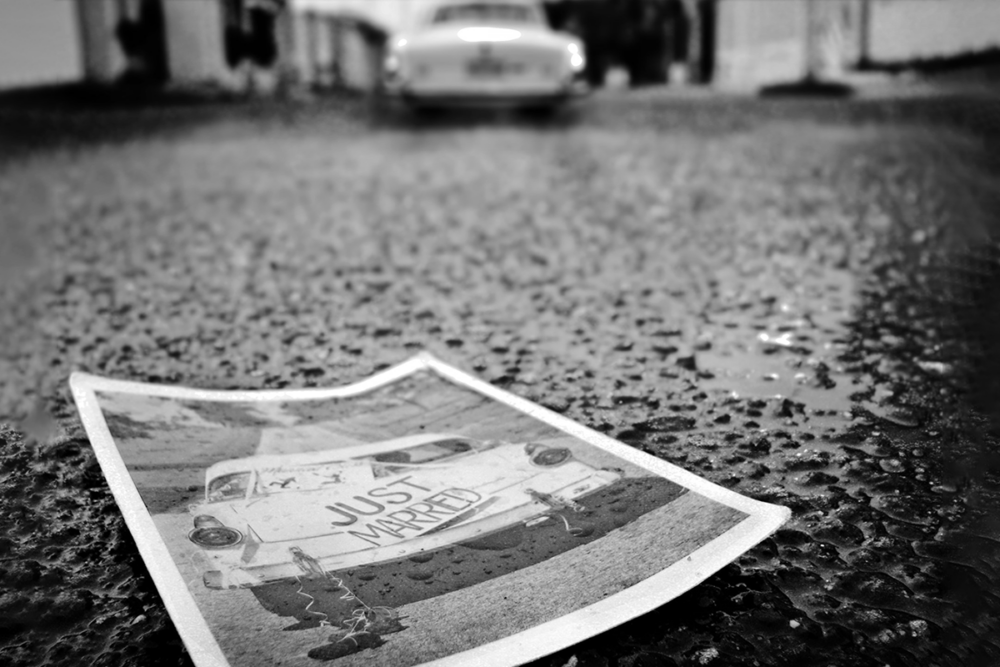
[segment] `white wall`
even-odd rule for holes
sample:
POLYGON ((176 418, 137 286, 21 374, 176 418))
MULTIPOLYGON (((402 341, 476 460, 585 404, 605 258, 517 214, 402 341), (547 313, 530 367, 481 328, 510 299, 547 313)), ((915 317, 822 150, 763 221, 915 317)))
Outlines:
POLYGON ((1000 0, 871 0, 871 59, 878 61, 887 61, 953 54, 959 52, 1000 46, 1000 0))
POLYGON ((166 30, 168 58, 171 83, 197 83, 211 81, 224 81, 233 76, 225 62, 223 43, 222 10, 219 0, 164 0, 163 5, 166 30))
POLYGON ((718 4, 717 44, 715 84, 725 88, 752 88, 773 83, 795 81, 807 72, 805 31, 807 15, 804 2, 791 0, 728 0, 718 4))
POLYGON ((83 74, 80 43, 76 23, 76 9, 72 1, 64 0, 0 0, 0 88, 76 80, 80 79, 83 74))

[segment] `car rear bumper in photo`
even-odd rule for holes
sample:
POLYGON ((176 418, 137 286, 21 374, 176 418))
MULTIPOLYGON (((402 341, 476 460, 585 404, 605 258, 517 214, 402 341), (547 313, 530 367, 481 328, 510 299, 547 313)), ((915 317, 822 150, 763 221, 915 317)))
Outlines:
MULTIPOLYGON (((311 561, 323 572, 333 572, 348 568, 375 564, 408 557, 420 552, 433 551, 464 540, 473 539, 531 519, 551 510, 551 494, 532 495, 527 502, 485 519, 446 530, 433 531, 400 543, 350 552, 315 556, 311 561)), ((268 583, 318 573, 305 570, 292 558, 281 558, 290 550, 283 544, 271 545, 258 555, 264 558, 272 558, 281 553, 278 560, 257 565, 244 562, 221 563, 225 569, 207 570, 202 577, 206 588, 218 589, 250 588, 268 583)), ((323 538, 300 540, 301 550, 319 554, 324 547, 323 538)), ((595 489, 607 485, 615 475, 593 484, 595 489)))

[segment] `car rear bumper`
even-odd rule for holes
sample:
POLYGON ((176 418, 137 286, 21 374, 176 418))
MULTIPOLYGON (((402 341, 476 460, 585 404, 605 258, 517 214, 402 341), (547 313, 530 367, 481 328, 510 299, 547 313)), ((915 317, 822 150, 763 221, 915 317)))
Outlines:
POLYGON ((556 105, 585 96, 591 92, 589 86, 583 80, 574 80, 556 85, 532 86, 519 87, 511 86, 467 86, 445 87, 413 86, 403 82, 387 82, 385 92, 412 106, 439 106, 478 107, 556 105))
MULTIPOLYGON (((482 520, 456 526, 447 530, 432 531, 404 542, 347 553, 322 555, 323 538, 313 538, 300 541, 302 552, 318 554, 313 558, 314 565, 324 572, 331 573, 344 569, 406 558, 420 552, 436 550, 464 540, 473 539, 534 518, 552 509, 543 502, 530 499, 525 503, 482 520)), ((232 564, 224 569, 212 569, 203 573, 203 583, 209 589, 253 588, 271 582, 319 573, 313 570, 305 570, 292 559, 284 559, 279 561, 256 565, 248 563, 232 564)))

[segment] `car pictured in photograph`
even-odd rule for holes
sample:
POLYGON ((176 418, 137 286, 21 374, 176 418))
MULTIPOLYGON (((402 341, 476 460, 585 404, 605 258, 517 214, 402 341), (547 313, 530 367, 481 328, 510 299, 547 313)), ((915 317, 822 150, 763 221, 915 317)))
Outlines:
POLYGON ((384 64, 386 89, 414 107, 421 108, 461 105, 499 105, 549 109, 587 92, 584 74, 586 63, 583 44, 577 37, 551 30, 540 6, 530 0, 452 0, 434 8, 420 27, 390 41, 384 64))
POLYGON ((536 443, 485 442, 448 434, 423 434, 334 450, 285 455, 265 455, 222 461, 207 468, 204 500, 189 507, 194 522, 188 538, 212 564, 202 577, 207 588, 247 588, 294 577, 380 563, 490 534, 520 523, 528 524, 552 513, 572 514, 583 509, 576 501, 623 478, 621 471, 595 468, 574 458, 570 448, 536 443))

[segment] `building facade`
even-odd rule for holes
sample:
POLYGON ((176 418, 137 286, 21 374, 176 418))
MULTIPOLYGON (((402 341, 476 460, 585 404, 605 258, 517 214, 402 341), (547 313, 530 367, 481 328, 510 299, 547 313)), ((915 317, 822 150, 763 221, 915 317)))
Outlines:
POLYGON ((835 79, 857 64, 862 50, 868 8, 865 0, 800 0, 796 2, 775 2, 771 0, 720 0, 717 13, 717 42, 715 83, 722 87, 755 87, 810 78, 835 79))
POLYGON ((37 0, 0 0, 0 88, 10 88, 51 84, 79 80, 83 75, 78 30, 77 8, 71 2, 41 2, 37 0))
POLYGON ((309 84, 369 88, 377 81, 376 67, 380 65, 379 41, 387 33, 362 12, 350 11, 335 4, 295 3, 290 0, 76 0, 84 79, 97 83, 131 82, 269 92, 286 85, 309 84))
MULTIPOLYGON (((285 85, 334 86, 365 89, 377 85, 383 44, 388 34, 410 30, 421 21, 439 0, 0 0, 0 88, 80 80, 103 83, 128 81, 179 86, 212 86, 236 90, 271 90, 285 85)), ((685 81, 746 89, 812 77, 834 79, 865 60, 892 63, 1000 47, 1000 0, 546 0, 544 4, 555 26, 582 36, 590 53, 591 81, 599 85, 608 66, 627 66, 639 82, 685 81)))
POLYGON ((725 87, 754 87, 809 78, 835 80, 845 72, 863 63, 903 63, 919 59, 942 57, 1000 47, 1000 2, 992 0, 711 0, 717 3, 717 35, 715 84, 725 87))
POLYGON ((276 17, 282 15, 283 3, 278 0, 77 0, 84 75, 88 81, 107 83, 124 80, 141 82, 186 85, 212 84, 228 87, 241 86, 240 63, 269 50, 277 54, 276 17), (270 29, 269 36, 261 33, 270 29))

